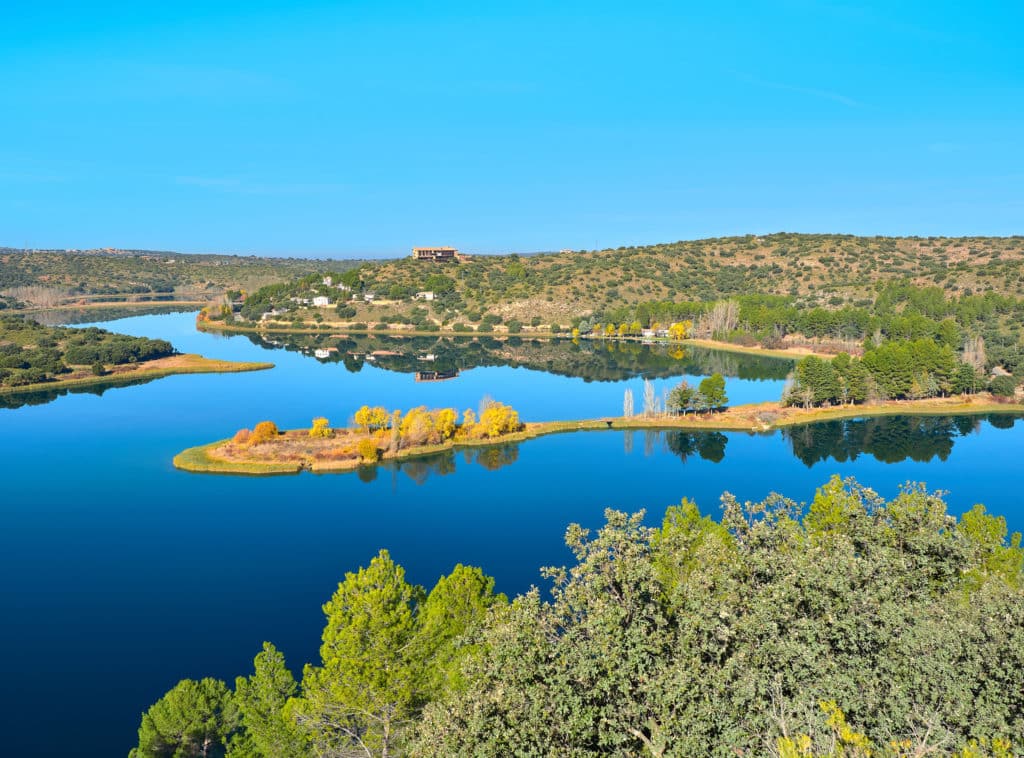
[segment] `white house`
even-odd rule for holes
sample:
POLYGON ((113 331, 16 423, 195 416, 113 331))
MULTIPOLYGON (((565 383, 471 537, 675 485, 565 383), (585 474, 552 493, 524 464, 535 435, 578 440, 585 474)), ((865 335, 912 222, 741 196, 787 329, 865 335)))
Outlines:
POLYGON ((363 299, 368 302, 372 302, 376 298, 376 294, 372 292, 367 292, 363 294, 363 299))
POLYGON ((435 299, 435 295, 433 291, 422 291, 418 292, 414 295, 414 299, 417 300, 433 301, 435 299))
POLYGON ((326 307, 330 305, 329 297, 325 296, 315 296, 312 301, 315 307, 326 307))
POLYGON ((319 359, 324 359, 329 358, 330 354, 329 350, 322 348, 317 348, 314 353, 315 357, 319 359))
POLYGON ((322 283, 327 286, 331 286, 333 283, 333 278, 330 276, 324 276, 322 280, 322 283))

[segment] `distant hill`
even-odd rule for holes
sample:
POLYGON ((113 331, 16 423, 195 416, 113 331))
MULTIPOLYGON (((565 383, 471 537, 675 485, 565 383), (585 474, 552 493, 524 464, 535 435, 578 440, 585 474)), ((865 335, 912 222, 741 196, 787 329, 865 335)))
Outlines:
POLYGON ((661 300, 709 300, 749 293, 789 295, 798 306, 867 304, 879 282, 905 281, 922 286, 939 286, 949 295, 991 292, 1024 297, 1024 237, 876 237, 780 233, 771 235, 718 238, 590 251, 499 255, 472 255, 459 263, 433 263, 406 258, 376 261, 309 259, 175 253, 137 250, 29 251, 0 248, 0 292, 27 303, 46 304, 124 296, 161 296, 178 300, 214 300, 230 289, 254 292, 263 285, 293 281, 313 273, 341 272, 358 267, 364 291, 374 292, 380 299, 404 300, 420 290, 447 292, 446 302, 456 314, 491 313, 510 320, 568 323, 571 319, 637 303, 661 300))
POLYGON ((183 254, 160 251, 102 249, 96 250, 23 250, 0 247, 0 292, 28 305, 49 307, 74 303, 141 299, 154 300, 215 300, 229 290, 253 291, 267 284, 289 280, 315 272, 344 270, 358 265, 360 261, 330 261, 318 259, 278 258, 208 254, 183 254))
POLYGON ((718 238, 592 251, 549 253, 526 256, 474 256, 464 263, 435 264, 408 259, 365 263, 360 269, 367 288, 386 296, 389 291, 428 289, 428 277, 439 274, 450 278, 468 310, 479 310, 525 321, 535 316, 563 322, 578 315, 651 300, 711 300, 732 295, 750 293, 792 295, 802 303, 836 306, 868 299, 876 282, 908 280, 914 284, 940 286, 950 295, 992 291, 1015 296, 1024 295, 1024 237, 971 237, 957 238, 869 237, 780 233, 771 235, 718 238))

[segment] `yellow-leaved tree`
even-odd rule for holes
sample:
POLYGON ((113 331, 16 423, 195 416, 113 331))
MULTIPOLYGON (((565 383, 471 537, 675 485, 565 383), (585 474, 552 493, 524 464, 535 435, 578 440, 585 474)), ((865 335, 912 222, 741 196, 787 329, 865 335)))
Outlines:
POLYGON ((440 440, 436 431, 433 418, 423 405, 409 410, 401 421, 401 437, 404 442, 411 446, 434 443, 440 440))
POLYGON ((376 442, 371 438, 366 437, 360 440, 357 445, 357 452, 362 461, 368 463, 376 462, 379 457, 379 451, 376 442))
POLYGON ((670 338, 674 340, 682 340, 688 337, 692 329, 692 321, 688 320, 683 320, 685 321, 673 323, 668 330, 670 338))
POLYGON ((512 407, 498 402, 491 402, 481 413, 479 421, 476 426, 476 432, 478 436, 493 438, 505 434, 518 431, 520 427, 519 414, 512 407))
POLYGON ((354 421, 361 430, 365 432, 385 427, 390 419, 390 415, 385 408, 379 406, 371 407, 363 404, 354 414, 354 421))
POLYGON ((309 431, 309 436, 313 438, 327 438, 331 437, 333 433, 329 425, 328 419, 324 417, 318 417, 313 419, 311 428, 309 431))
POLYGON ((463 414, 461 422, 456 431, 456 437, 463 438, 471 436, 474 432, 477 421, 476 415, 472 409, 466 409, 463 414))
POLYGON ((455 434, 457 414, 454 408, 444 408, 435 412, 434 417, 434 426, 442 441, 452 438, 455 434))

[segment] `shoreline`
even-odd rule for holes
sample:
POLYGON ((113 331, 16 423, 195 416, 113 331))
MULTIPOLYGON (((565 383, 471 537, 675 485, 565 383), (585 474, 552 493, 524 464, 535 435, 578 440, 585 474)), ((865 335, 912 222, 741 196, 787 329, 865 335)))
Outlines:
POLYGON ((968 399, 962 397, 908 401, 891 401, 878 405, 844 406, 829 408, 786 408, 775 402, 736 406, 720 412, 702 415, 635 417, 607 417, 574 421, 527 422, 520 431, 494 438, 451 440, 436 445, 422 445, 384 454, 378 462, 366 463, 358 459, 319 461, 311 457, 300 460, 279 461, 271 458, 247 460, 230 460, 214 455, 217 448, 231 441, 225 439, 189 448, 177 454, 173 460, 174 467, 187 472, 241 475, 263 475, 296 474, 306 470, 315 473, 337 473, 353 471, 363 466, 375 466, 382 462, 407 460, 462 448, 501 446, 555 434, 589 431, 676 430, 680 431, 768 433, 782 428, 838 420, 900 415, 937 416, 994 414, 1024 415, 1024 403, 998 403, 983 395, 968 399))
POLYGON ((831 359, 837 354, 799 347, 777 348, 764 348, 757 346, 747 346, 710 339, 690 338, 675 340, 667 338, 646 338, 631 336, 611 338, 584 336, 574 338, 570 334, 545 331, 524 331, 516 333, 497 331, 490 332, 442 330, 434 331, 411 329, 353 329, 343 323, 325 322, 316 328, 297 328, 278 326, 246 326, 221 322, 197 321, 196 327, 198 331, 227 332, 242 334, 300 334, 329 336, 333 333, 409 337, 478 337, 565 340, 578 340, 598 343, 607 342, 634 342, 653 345, 691 346, 733 353, 762 356, 795 361, 808 356, 831 359))
POLYGON ((100 376, 91 375, 38 383, 16 387, 0 387, 0 396, 13 396, 56 390, 95 387, 113 387, 142 380, 151 380, 179 374, 228 373, 237 373, 270 369, 274 367, 274 363, 262 362, 240 362, 206 358, 197 354, 179 354, 132 365, 139 368, 118 371, 119 366, 112 367, 111 373, 100 376))

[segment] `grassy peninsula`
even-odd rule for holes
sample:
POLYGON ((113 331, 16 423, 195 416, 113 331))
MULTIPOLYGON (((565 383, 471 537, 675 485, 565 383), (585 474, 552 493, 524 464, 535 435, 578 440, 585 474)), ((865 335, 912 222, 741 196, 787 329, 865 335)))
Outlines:
POLYGON ((454 424, 454 409, 431 411, 418 407, 404 415, 375 408, 377 423, 338 429, 330 428, 326 419, 315 419, 311 428, 281 431, 271 422, 262 422, 253 430, 240 430, 233 438, 216 441, 184 450, 173 458, 175 467, 189 472, 256 475, 293 474, 303 471, 322 472, 345 472, 386 460, 405 460, 452 449, 521 442, 547 435, 574 432, 620 430, 673 430, 699 432, 741 431, 755 433, 827 421, 897 415, 952 416, 991 414, 1024 414, 1024 403, 1006 401, 986 395, 889 401, 875 404, 826 407, 799 407, 773 402, 735 406, 714 412, 620 416, 570 421, 519 422, 518 414, 506 406, 495 404, 510 420, 499 426, 492 426, 493 433, 481 429, 474 416, 464 417, 462 424, 454 424))
POLYGON ((268 362, 241 362, 207 358, 197 354, 178 354, 137 363, 112 366, 104 369, 102 376, 85 369, 72 370, 58 379, 12 387, 0 387, 0 395, 12 396, 52 390, 111 387, 148 381, 178 374, 235 373, 271 369, 275 364, 268 362))
POLYGON ((93 327, 82 329, 45 326, 21 315, 8 314, 0 317, 0 396, 13 396, 55 390, 116 386, 150 380, 174 374, 195 373, 227 373, 271 368, 274 364, 262 362, 236 362, 212 359, 193 354, 180 354, 165 340, 128 336, 93 327))

